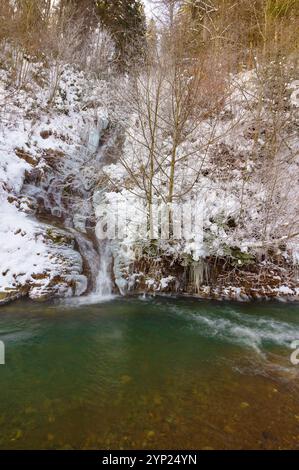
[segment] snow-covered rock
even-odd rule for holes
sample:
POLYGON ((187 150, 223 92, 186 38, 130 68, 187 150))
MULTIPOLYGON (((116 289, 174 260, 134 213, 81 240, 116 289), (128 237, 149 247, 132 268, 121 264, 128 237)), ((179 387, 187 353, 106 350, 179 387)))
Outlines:
POLYGON ((46 299, 55 296, 81 295, 86 292, 88 283, 77 241, 72 231, 72 226, 85 233, 90 207, 87 196, 91 179, 90 173, 96 178, 96 168, 85 175, 83 164, 93 156, 96 162, 100 138, 108 123, 107 111, 104 105, 91 106, 91 96, 97 96, 97 101, 105 84, 96 84, 82 73, 67 65, 62 72, 56 95, 51 104, 48 103, 50 80, 52 71, 41 64, 33 64, 31 76, 21 89, 17 91, 11 79, 8 67, 1 70, 0 79, 1 122, 0 131, 0 303, 26 294, 33 299, 46 299), (66 196, 65 192, 71 183, 78 197, 66 196), (33 72, 40 77, 38 81, 34 79, 33 72))

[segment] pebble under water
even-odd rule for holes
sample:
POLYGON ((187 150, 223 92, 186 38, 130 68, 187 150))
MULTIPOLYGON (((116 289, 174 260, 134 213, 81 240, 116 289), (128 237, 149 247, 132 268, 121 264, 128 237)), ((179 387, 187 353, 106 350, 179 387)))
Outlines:
POLYGON ((292 342, 299 339, 299 304, 251 303, 246 304, 209 302, 183 298, 117 299, 88 305, 64 302, 39 304, 23 301, 2 307, 0 313, 0 340, 4 342, 6 351, 6 364, 0 366, 0 449, 299 449, 299 365, 292 365, 290 359, 292 342))

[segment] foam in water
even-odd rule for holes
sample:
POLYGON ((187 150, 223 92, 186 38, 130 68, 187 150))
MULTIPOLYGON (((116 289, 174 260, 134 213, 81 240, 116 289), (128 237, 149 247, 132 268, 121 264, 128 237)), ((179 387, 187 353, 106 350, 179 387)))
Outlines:
POLYGON ((198 330, 199 334, 206 337, 216 337, 225 342, 239 344, 251 348, 261 354, 265 346, 269 344, 281 347, 289 347, 294 338, 299 338, 299 329, 296 324, 292 329, 289 324, 283 321, 277 321, 270 317, 254 315, 239 314, 238 310, 228 309, 224 309, 219 312, 212 314, 201 307, 198 313, 185 308, 179 308, 176 306, 172 308, 176 314, 187 316, 191 319, 192 328, 198 330))

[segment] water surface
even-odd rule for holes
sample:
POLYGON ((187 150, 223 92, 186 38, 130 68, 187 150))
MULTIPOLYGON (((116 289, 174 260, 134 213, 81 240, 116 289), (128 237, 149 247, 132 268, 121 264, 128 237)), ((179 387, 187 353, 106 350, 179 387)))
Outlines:
POLYGON ((6 344, 6 366, 0 366, 0 448, 5 449, 240 449, 299 448, 299 367, 290 363, 291 342, 299 338, 299 306, 295 304, 266 303, 238 304, 205 302, 189 299, 116 299, 109 302, 90 305, 36 304, 24 301, 0 308, 0 338, 6 344))

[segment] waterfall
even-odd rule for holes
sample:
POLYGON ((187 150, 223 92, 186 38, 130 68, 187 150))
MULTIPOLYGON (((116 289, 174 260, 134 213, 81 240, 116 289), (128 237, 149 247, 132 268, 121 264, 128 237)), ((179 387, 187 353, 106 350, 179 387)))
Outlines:
POLYGON ((100 267, 99 272, 97 277, 95 295, 101 298, 108 298, 112 296, 113 289, 111 276, 112 266, 111 267, 112 262, 112 258, 111 247, 106 243, 101 246, 100 252, 100 267))
POLYGON ((94 208, 92 201, 97 182, 97 177, 105 161, 106 156, 115 144, 115 134, 110 135, 109 131, 104 132, 108 127, 108 121, 101 119, 98 125, 84 128, 82 140, 85 144, 85 150, 72 154, 61 154, 49 153, 46 171, 38 170, 32 171, 23 187, 23 195, 34 202, 34 209, 39 220, 46 222, 58 230, 71 233, 76 242, 77 248, 83 261, 83 273, 90 282, 85 295, 79 298, 77 297, 71 301, 74 305, 87 303, 95 303, 112 298, 113 289, 112 270, 112 248, 109 243, 96 241, 93 224, 94 208))
POLYGON ((89 242, 83 244, 81 239, 81 248, 84 247, 84 256, 86 260, 86 254, 94 256, 94 260, 88 255, 88 261, 89 267, 93 267, 91 274, 92 280, 92 290, 89 294, 79 297, 75 297, 65 300, 65 303, 69 305, 77 306, 94 304, 111 300, 114 298, 113 292, 112 269, 112 251, 109 244, 103 243, 100 247, 98 252, 94 251, 96 249, 90 250, 89 242))
MULTIPOLYGON (((113 291, 113 284, 111 276, 112 270, 112 254, 111 247, 107 244, 103 243, 99 250, 99 261, 97 274, 95 283, 93 291, 89 294, 85 296, 80 297, 71 300, 72 305, 94 304, 110 300, 114 298, 113 291)), ((69 301, 66 303, 71 303, 69 301)))

